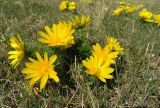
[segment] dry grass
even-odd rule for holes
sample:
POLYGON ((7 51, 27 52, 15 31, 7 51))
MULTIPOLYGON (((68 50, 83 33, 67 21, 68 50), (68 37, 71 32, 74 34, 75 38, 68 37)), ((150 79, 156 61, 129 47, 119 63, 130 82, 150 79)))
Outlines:
MULTIPOLYGON (((77 60, 77 56, 73 56, 74 61, 67 70, 66 75, 69 77, 62 76, 62 83, 57 85, 50 81, 48 83, 44 91, 38 95, 34 95, 33 90, 28 87, 28 85, 20 71, 23 66, 22 64, 16 69, 11 68, 7 59, 7 52, 10 50, 9 41, 11 34, 20 34, 23 38, 29 48, 44 51, 49 50, 46 48, 42 48, 37 42, 37 38, 38 36, 37 31, 43 29, 46 24, 50 26, 60 20, 68 20, 74 13, 62 13, 58 8, 59 1, 53 0, 0 0, 0 50, 0 107, 5 108, 55 108, 95 108, 115 108, 119 107, 122 108, 126 107, 145 108, 158 108, 160 105, 160 79, 159 81, 160 73, 160 29, 154 25, 141 22, 137 15, 139 13, 134 13, 133 15, 116 17, 112 16, 112 11, 115 7, 115 1, 109 0, 100 0, 91 5, 87 5, 77 0, 78 14, 83 15, 90 15, 92 19, 92 23, 91 26, 84 30, 80 31, 81 35, 85 35, 92 40, 99 42, 103 44, 107 35, 113 35, 120 41, 125 49, 125 54, 121 60, 120 58, 119 64, 121 64, 121 68, 116 66, 115 78, 105 84, 97 80, 96 82, 92 82, 87 79, 90 77, 85 74, 81 63, 77 60)), ((144 0, 142 1, 136 0, 129 0, 138 4, 143 3, 146 7, 154 12, 158 11, 158 6, 160 5, 159 0, 144 0)))

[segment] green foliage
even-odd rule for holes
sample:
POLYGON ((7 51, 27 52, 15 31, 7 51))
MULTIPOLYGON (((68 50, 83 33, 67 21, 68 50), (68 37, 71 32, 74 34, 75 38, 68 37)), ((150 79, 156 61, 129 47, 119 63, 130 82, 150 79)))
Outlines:
MULTIPOLYGON (((155 108, 159 106, 160 88, 159 90, 160 82, 159 78, 160 76, 159 54, 160 48, 159 27, 143 22, 135 15, 124 15, 117 17, 111 16, 111 13, 114 7, 113 1, 106 0, 106 7, 111 10, 99 15, 102 9, 102 5, 104 5, 105 0, 100 0, 100 2, 93 5, 77 4, 79 9, 78 13, 82 15, 84 14, 91 15, 92 23, 90 27, 84 29, 80 29, 75 32, 75 45, 65 50, 57 48, 52 48, 37 42, 37 31, 43 28, 46 24, 50 26, 62 19, 67 19, 70 13, 61 13, 58 8, 59 2, 50 0, 45 1, 43 0, 1 0, 0 3, 0 37, 0 103, 0 107, 4 107, 41 108, 46 107, 50 108, 77 107, 96 108, 98 107, 103 108, 107 107, 111 108, 116 107, 148 107, 155 108), (20 72, 25 63, 23 63, 16 69, 11 68, 7 59, 8 55, 7 53, 10 49, 9 44, 9 39, 11 34, 17 34, 17 33, 21 35, 26 44, 28 56, 35 58, 35 52, 38 51, 42 54, 47 51, 49 55, 58 54, 56 69, 61 80, 60 84, 56 84, 51 80, 49 80, 44 90, 39 95, 35 95, 32 88, 29 88, 27 81, 24 80, 24 76, 20 72), (120 41, 125 49, 125 55, 121 58, 117 58, 117 63, 114 67, 116 69, 114 73, 115 78, 112 80, 107 80, 107 84, 101 83, 96 77, 91 77, 85 73, 81 61, 90 56, 91 52, 91 46, 97 42, 103 43, 106 35, 113 35, 120 41), (97 28, 98 23, 102 22, 97 28), (92 8, 95 9, 93 12, 92 8)), ((158 11, 159 0, 152 0, 150 1, 146 0, 142 1, 136 0, 135 3, 144 3, 149 8, 154 11, 158 11)), ((37 85, 33 86, 37 88, 37 85)))
POLYGON ((75 45, 69 49, 71 53, 77 56, 80 62, 81 61, 83 60, 90 55, 91 51, 91 47, 92 43, 88 40, 87 41, 87 36, 89 33, 87 29, 79 29, 81 30, 77 30, 75 34, 75 45))

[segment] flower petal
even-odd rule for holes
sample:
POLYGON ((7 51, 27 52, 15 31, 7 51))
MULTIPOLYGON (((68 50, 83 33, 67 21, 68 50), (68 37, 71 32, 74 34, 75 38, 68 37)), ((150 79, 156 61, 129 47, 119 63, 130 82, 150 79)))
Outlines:
POLYGON ((53 64, 57 58, 57 56, 56 55, 52 55, 49 60, 49 65, 53 64))
POLYGON ((48 75, 44 75, 46 76, 42 76, 40 83, 40 91, 44 88, 46 84, 48 79, 48 75))
POLYGON ((55 74, 49 74, 49 78, 52 78, 55 82, 59 82, 60 81, 58 76, 55 74))
POLYGON ((44 62, 47 63, 48 63, 48 55, 45 51, 44 56, 44 62))
POLYGON ((43 63, 44 62, 40 54, 38 53, 40 52, 36 52, 36 56, 39 62, 43 63))
POLYGON ((29 81, 29 85, 31 86, 35 84, 40 78, 42 76, 38 76, 33 78, 29 81))
POLYGON ((42 36, 47 39, 49 39, 49 36, 43 32, 41 31, 37 32, 42 36))
POLYGON ((102 82, 106 82, 106 81, 103 77, 99 77, 99 78, 102 82))

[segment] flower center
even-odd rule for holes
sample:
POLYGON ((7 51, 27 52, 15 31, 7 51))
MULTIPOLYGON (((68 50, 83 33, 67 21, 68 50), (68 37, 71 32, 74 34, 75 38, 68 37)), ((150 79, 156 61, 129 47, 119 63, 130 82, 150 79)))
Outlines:
POLYGON ((97 68, 95 72, 95 75, 98 76, 99 76, 100 72, 101 74, 101 69, 99 68, 97 68))
POLYGON ((49 75, 50 73, 53 69, 52 65, 50 66, 46 63, 44 63, 41 68, 40 70, 42 75, 49 75))

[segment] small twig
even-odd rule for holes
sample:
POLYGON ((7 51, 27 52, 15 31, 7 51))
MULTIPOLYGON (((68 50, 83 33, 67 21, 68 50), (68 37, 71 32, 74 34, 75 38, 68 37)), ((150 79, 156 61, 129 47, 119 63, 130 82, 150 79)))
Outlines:
POLYGON ((79 85, 76 90, 67 104, 65 108, 68 108, 68 106, 73 99, 79 88, 79 85))
POLYGON ((157 67, 160 61, 160 57, 158 57, 158 59, 154 67, 154 69, 157 67))
POLYGON ((145 54, 146 57, 147 54, 149 49, 150 43, 148 43, 145 54))
POLYGON ((82 103, 81 104, 82 108, 83 108, 84 104, 83 96, 84 96, 82 93, 82 103))

